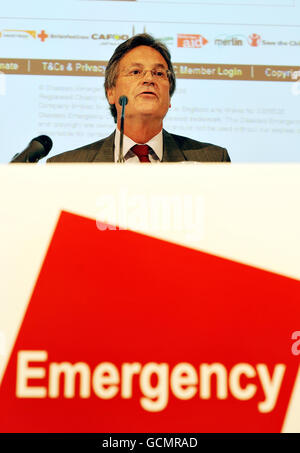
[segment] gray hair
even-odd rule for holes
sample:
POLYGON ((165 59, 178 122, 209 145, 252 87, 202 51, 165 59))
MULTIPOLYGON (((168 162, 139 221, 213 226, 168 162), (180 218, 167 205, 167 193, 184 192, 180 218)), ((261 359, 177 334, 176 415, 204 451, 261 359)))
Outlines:
MULTIPOLYGON (((176 81, 175 73, 171 61, 171 56, 169 51, 165 44, 160 41, 155 39, 149 34, 144 33, 135 35, 118 46, 115 50, 107 65, 105 72, 105 80, 104 85, 106 97, 107 97, 107 90, 115 86, 117 78, 119 74, 119 62, 126 53, 138 46, 148 46, 158 51, 166 61, 170 72, 169 79, 170 86, 169 91, 171 97, 175 91, 176 81)), ((117 112, 115 104, 110 104, 110 111, 116 123, 117 121, 117 112)))

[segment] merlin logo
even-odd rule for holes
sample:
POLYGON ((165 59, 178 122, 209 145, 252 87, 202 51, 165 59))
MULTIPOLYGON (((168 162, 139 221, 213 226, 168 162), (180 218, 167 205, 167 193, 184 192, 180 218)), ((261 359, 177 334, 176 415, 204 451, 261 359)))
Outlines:
POLYGON ((215 45, 220 46, 227 46, 225 47, 234 46, 243 46, 244 44, 244 38, 245 37, 236 35, 237 36, 229 36, 221 35, 215 39, 215 45))

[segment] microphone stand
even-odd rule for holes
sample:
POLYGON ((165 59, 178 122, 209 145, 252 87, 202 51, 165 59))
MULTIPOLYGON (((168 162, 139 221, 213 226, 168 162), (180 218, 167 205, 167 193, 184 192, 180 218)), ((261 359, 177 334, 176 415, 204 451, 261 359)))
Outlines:
POLYGON ((120 128, 120 133, 119 152, 119 156, 117 162, 120 163, 124 163, 125 161, 123 154, 123 145, 124 127, 125 107, 125 106, 128 102, 128 98, 125 96, 121 96, 119 99, 119 103, 122 107, 121 115, 120 128))

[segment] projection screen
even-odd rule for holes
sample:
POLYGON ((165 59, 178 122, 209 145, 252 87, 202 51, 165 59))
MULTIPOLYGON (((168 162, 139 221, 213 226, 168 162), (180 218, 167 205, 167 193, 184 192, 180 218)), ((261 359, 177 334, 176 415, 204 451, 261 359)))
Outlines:
POLYGON ((49 156, 93 142, 110 134, 116 128, 108 108, 103 87, 105 66, 116 46, 136 33, 146 32, 163 41, 170 50, 177 77, 177 89, 172 99, 172 105, 163 124, 167 131, 226 147, 233 162, 300 162, 300 0, 186 0, 127 0, 119 1, 85 0, 19 1, 1 2, 0 39, 1 164, 8 162, 14 154, 23 150, 31 139, 42 134, 50 135, 54 144, 49 156))

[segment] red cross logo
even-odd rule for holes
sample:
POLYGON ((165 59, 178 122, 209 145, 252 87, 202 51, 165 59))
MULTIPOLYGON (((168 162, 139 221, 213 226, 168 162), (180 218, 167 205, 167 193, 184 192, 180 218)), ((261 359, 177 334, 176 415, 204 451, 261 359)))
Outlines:
POLYGON ((41 40, 43 43, 45 40, 48 36, 44 30, 42 30, 38 36, 41 40))

